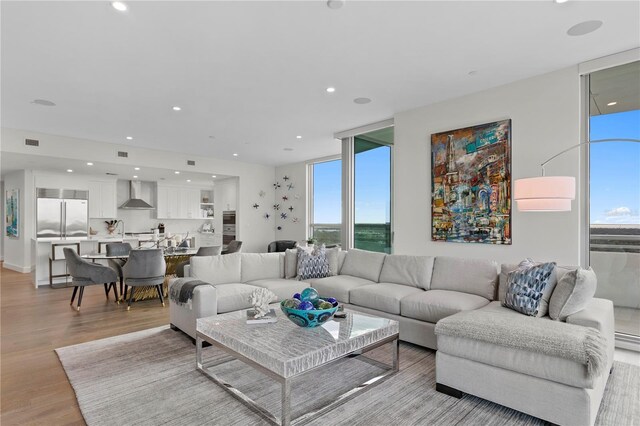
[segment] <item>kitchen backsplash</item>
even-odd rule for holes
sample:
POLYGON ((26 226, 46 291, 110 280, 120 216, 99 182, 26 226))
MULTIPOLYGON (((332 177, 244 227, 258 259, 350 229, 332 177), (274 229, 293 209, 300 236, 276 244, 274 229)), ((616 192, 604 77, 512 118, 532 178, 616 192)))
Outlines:
MULTIPOLYGON (((200 220, 196 219, 185 220, 173 219, 155 219, 155 212, 151 210, 128 210, 118 209, 118 215, 117 219, 123 220, 125 224, 125 232, 130 233, 134 233, 151 232, 151 229, 157 227, 159 223, 164 223, 166 232, 173 234, 185 234, 188 232, 192 234, 199 231, 204 223, 213 223, 213 220, 204 219, 200 220)), ((108 233, 104 219, 90 219, 89 223, 92 229, 98 232, 98 235, 105 235, 108 233)), ((121 232, 120 225, 116 232, 121 232)))

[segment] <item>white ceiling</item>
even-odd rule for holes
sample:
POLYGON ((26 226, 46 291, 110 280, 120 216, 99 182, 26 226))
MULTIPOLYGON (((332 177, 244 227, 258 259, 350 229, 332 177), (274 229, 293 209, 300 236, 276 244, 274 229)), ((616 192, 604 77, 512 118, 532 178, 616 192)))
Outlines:
POLYGON ((130 2, 127 13, 116 12, 107 1, 71 2, 1 1, 2 126, 228 159, 236 151, 239 160, 276 165, 338 153, 341 145, 332 138, 333 133, 392 117, 397 112, 493 87, 639 46, 640 42, 640 2, 591 1, 557 4, 551 0, 527 2, 481 1, 368 2, 348 0, 342 9, 330 10, 324 1, 256 2, 130 2), (566 35, 567 28, 586 20, 603 20, 600 30, 579 38, 566 35), (33 99, 48 99, 58 104, 53 108, 32 104, 33 99), (361 106, 352 102, 357 97, 370 97, 374 102, 361 106), (325 93, 328 85, 337 88, 334 94, 325 93), (172 105, 182 106, 182 112, 171 111, 172 105))
POLYGON ((201 186, 209 186, 232 176, 217 174, 215 179, 212 174, 181 171, 179 175, 174 174, 175 170, 144 167, 137 171, 130 165, 94 161, 92 166, 88 166, 86 162, 72 159, 50 157, 34 155, 3 152, 0 161, 1 178, 10 172, 26 169, 57 173, 66 173, 67 168, 73 170, 71 176, 86 179, 86 175, 98 178, 105 178, 109 176, 123 180, 160 181, 173 184, 201 186))

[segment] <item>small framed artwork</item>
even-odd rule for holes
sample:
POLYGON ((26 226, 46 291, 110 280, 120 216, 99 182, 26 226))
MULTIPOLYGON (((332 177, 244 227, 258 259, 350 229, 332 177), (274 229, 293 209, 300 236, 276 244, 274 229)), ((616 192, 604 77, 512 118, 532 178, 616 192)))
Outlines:
POLYGON ((431 148, 432 172, 431 177, 432 241, 495 244, 511 244, 511 119, 499 121, 438 133, 431 135, 431 148))
POLYGON ((6 236, 14 238, 19 238, 19 189, 13 189, 11 190, 7 190, 6 193, 5 203, 6 209, 5 215, 6 219, 6 236))

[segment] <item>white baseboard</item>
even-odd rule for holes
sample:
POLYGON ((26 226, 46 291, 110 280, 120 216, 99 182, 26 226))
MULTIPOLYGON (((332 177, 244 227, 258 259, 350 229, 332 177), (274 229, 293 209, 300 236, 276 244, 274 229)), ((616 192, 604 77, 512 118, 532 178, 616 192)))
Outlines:
POLYGON ((12 270, 17 272, 24 273, 28 273, 32 272, 32 268, 30 267, 26 267, 15 265, 8 263, 4 262, 3 265, 4 268, 12 270))
POLYGON ((618 348, 625 349, 633 351, 640 352, 640 338, 633 336, 616 334, 615 347, 618 348))

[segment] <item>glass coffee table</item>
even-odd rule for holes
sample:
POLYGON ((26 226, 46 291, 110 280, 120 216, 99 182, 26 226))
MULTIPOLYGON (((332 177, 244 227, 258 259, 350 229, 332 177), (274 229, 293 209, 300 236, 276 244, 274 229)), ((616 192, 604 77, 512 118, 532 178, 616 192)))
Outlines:
POLYGON ((293 423, 305 423, 324 414, 362 392, 382 382, 399 370, 399 326, 397 321, 347 310, 347 317, 343 319, 333 319, 316 328, 301 328, 291 322, 278 310, 278 322, 270 324, 246 325, 246 314, 244 310, 197 320, 196 341, 196 364, 199 371, 268 421, 278 425, 289 425, 293 423), (356 357, 385 371, 346 391, 325 405, 292 419, 291 404, 291 381, 304 374, 342 360, 347 357, 356 357), (268 376, 281 384, 281 414, 279 418, 214 373, 211 369, 233 360, 227 360, 203 364, 202 354, 203 342, 207 342, 268 376), (388 343, 391 351, 391 363, 387 364, 362 355, 367 352, 388 343))

